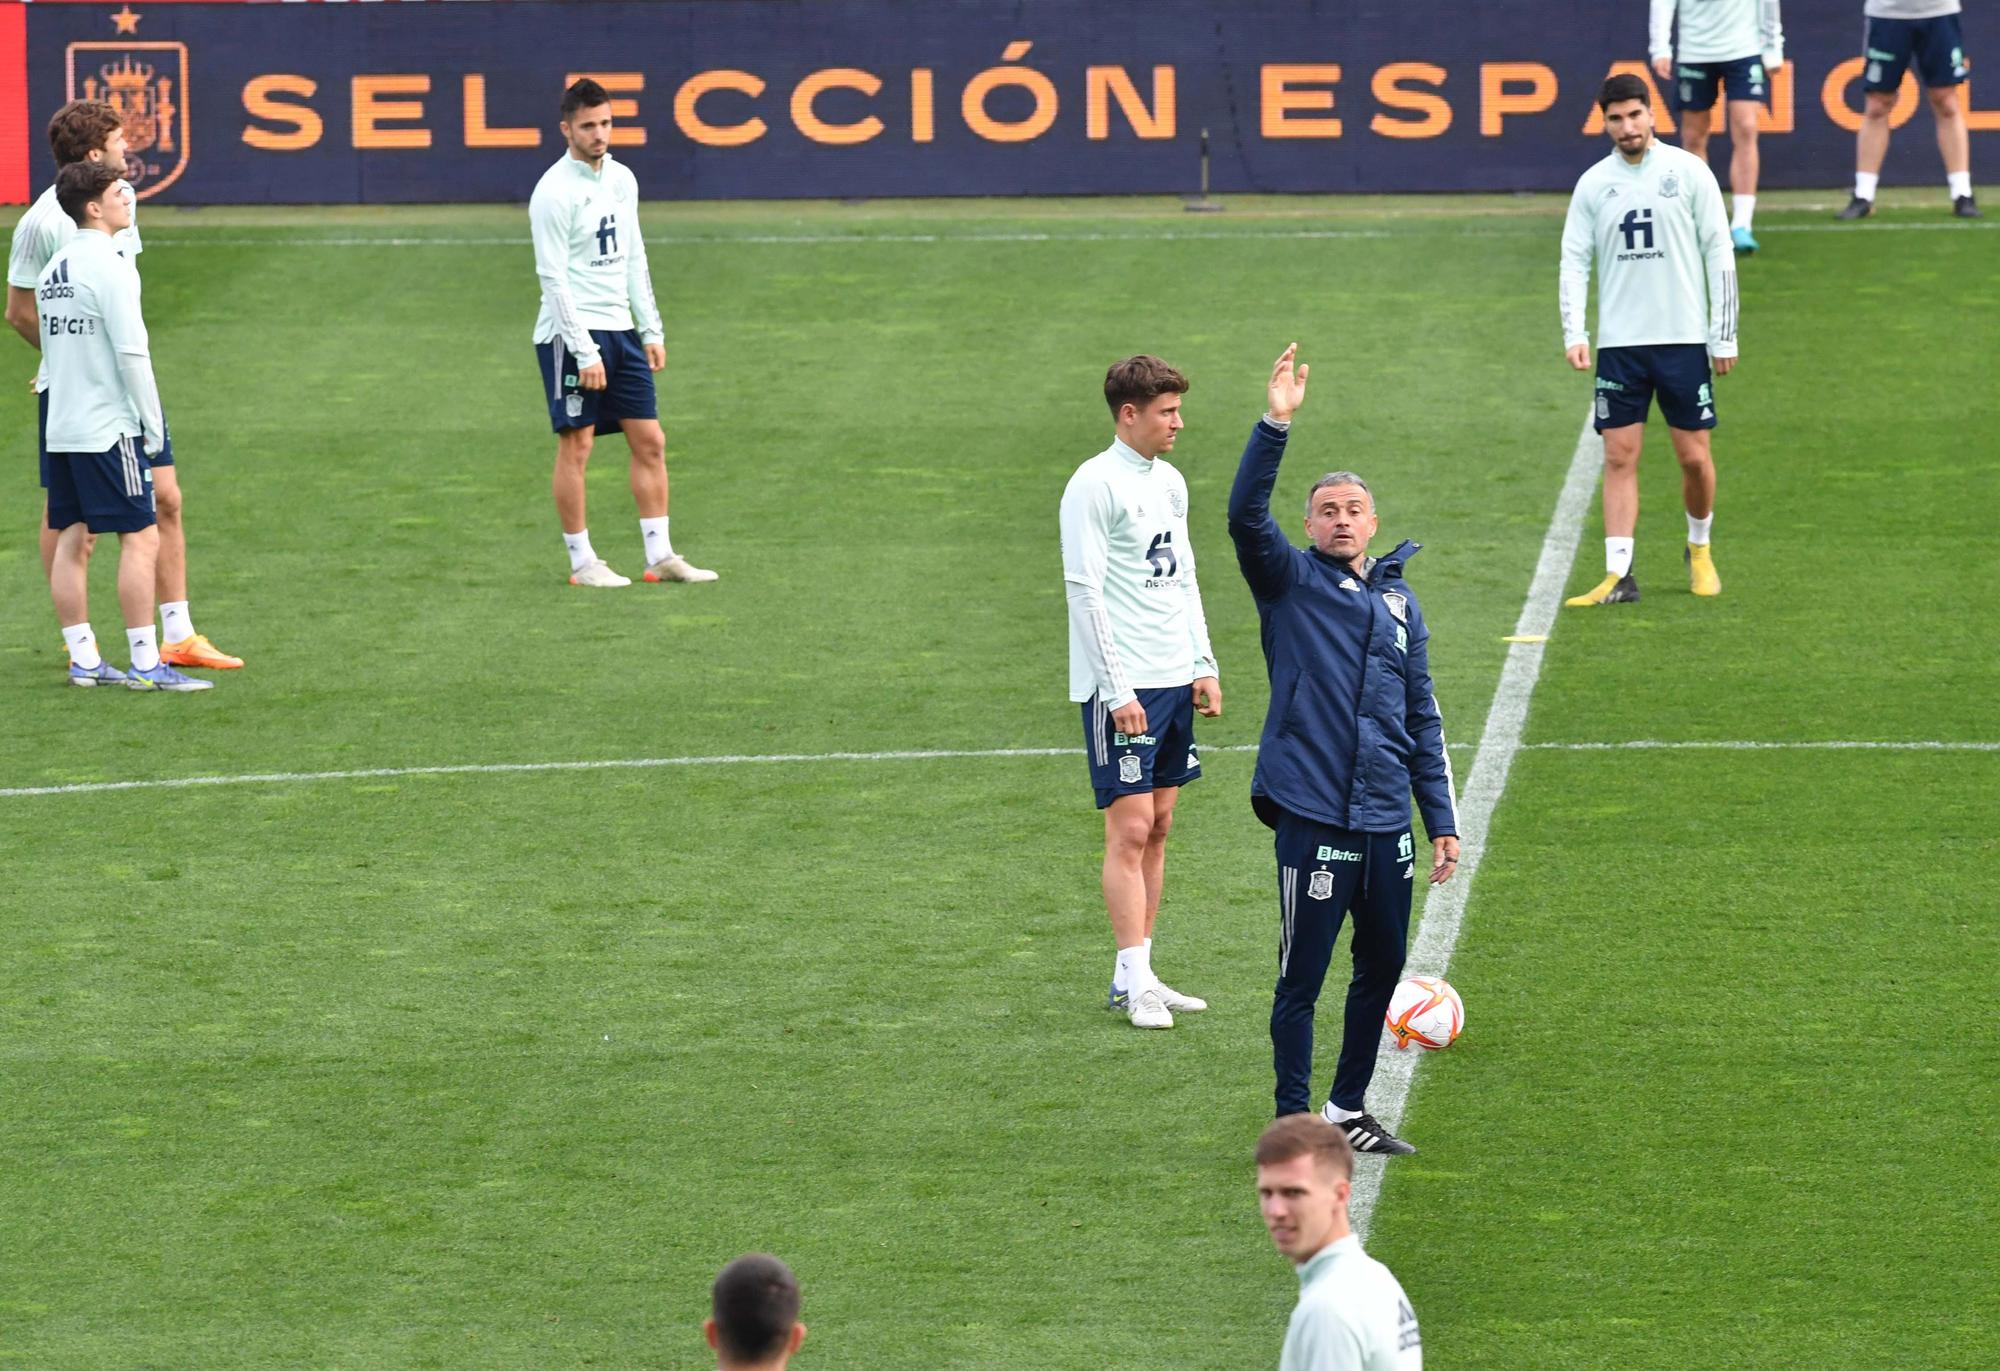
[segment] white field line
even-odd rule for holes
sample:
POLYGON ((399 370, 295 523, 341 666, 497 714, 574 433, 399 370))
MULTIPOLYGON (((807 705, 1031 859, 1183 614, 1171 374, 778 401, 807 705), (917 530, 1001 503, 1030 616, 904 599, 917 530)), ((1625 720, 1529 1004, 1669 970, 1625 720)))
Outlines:
MULTIPOLYGON (((1407 958, 1407 975, 1445 975, 1458 938, 1468 895, 1479 868, 1494 812, 1503 794, 1522 735, 1544 655, 1545 638, 1552 630, 1602 461, 1603 444, 1586 417, 1574 450, 1514 632, 1537 640, 1510 644, 1459 805, 1460 857, 1454 880, 1428 889, 1416 938, 1407 958)), ((1372 1111, 1392 1133, 1400 1125, 1420 1051, 1395 1051, 1384 1034, 1371 1092, 1372 1111)), ((1382 1187, 1383 1165, 1371 1165, 1356 1171, 1349 1209, 1353 1228, 1365 1238, 1382 1187)))
MULTIPOLYGON (((968 232, 711 235, 647 235, 654 246, 891 245, 960 243, 1013 244, 1259 240, 1297 241, 1386 239, 1405 236, 1411 231, 1403 228, 1291 229, 1112 231, 974 231, 968 232)), ((223 247, 280 247, 285 248, 530 247, 527 235, 492 236, 394 235, 228 237, 148 235, 150 245, 180 248, 223 247)), ((2000 229, 2000 221, 1892 223, 1766 224, 1757 229, 1760 234, 1813 232, 1886 233, 1917 231, 1982 231, 2000 229)), ((1546 223, 1503 228, 1490 227, 1426 232, 1426 236, 1456 238, 1547 236, 1553 231, 1546 223)))
MULTIPOLYGON (((1046 747, 955 750, 842 751, 817 753, 695 755, 663 757, 509 763, 428 765, 319 771, 225 774, 0 788, 0 800, 143 790, 166 790, 248 785, 274 785, 429 776, 495 775, 774 764, 808 765, 854 762, 907 762, 968 759, 1069 758, 1082 757, 1082 748, 1046 747)), ((1721 740, 1711 741, 1632 740, 1615 742, 1547 742, 1518 744, 1518 751, 1718 750, 1844 750, 2000 752, 2000 741, 1871 741, 1867 740, 1781 741, 1721 740)), ((1257 744, 1204 745, 1208 754, 1256 752, 1257 744)), ((1472 752, 1470 745, 1452 744, 1454 753, 1472 752)))

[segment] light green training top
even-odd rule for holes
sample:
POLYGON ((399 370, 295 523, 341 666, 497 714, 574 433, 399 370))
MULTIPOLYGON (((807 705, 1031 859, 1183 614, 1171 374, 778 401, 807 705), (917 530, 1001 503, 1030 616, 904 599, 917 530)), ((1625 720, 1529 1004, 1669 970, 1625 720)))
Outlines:
POLYGON ((663 342, 663 325, 655 299, 639 223, 638 183, 630 170, 607 153, 597 171, 566 153, 541 177, 530 200, 530 220, 542 304, 533 335, 538 344, 559 338, 581 366, 597 365, 601 357, 589 330, 625 332, 637 328, 642 344, 663 342))
POLYGON ((1783 64, 1783 39, 1778 0, 1650 0, 1650 55, 1654 58, 1671 57, 1682 63, 1727 62, 1758 57, 1771 69, 1783 64), (1679 42, 1674 42, 1674 21, 1678 10, 1679 42))
POLYGON ((1585 309, 1594 257, 1598 273, 1598 347, 1603 348, 1690 343, 1705 344, 1712 358, 1737 356, 1737 277, 1732 243, 1719 185, 1705 161, 1655 139, 1639 163, 1630 163, 1615 149, 1581 176, 1569 206, 1562 240, 1558 304, 1567 348, 1589 341, 1585 309))
POLYGON ((1422 1351, 1418 1319, 1398 1281, 1386 1266, 1364 1253, 1358 1236, 1351 1233, 1324 1248, 1297 1269, 1302 1292, 1289 1322, 1278 1371, 1422 1371, 1422 1351))
POLYGON ((36 286, 40 335, 50 383, 46 443, 49 453, 103 453, 123 438, 142 436, 150 452, 160 452, 166 432, 151 367, 148 336, 141 313, 141 286, 137 271, 107 232, 82 230, 52 258, 36 286))
MULTIPOLYGON (((52 183, 15 224, 10 250, 8 284, 26 290, 35 289, 43 272, 58 250, 69 243, 79 231, 73 220, 61 209, 52 183)), ((134 217, 128 227, 114 235, 114 243, 133 261, 143 249, 137 226, 136 199, 130 183, 121 179, 117 185, 134 217)), ((36 376, 35 389, 39 392, 47 389, 46 361, 36 376)))

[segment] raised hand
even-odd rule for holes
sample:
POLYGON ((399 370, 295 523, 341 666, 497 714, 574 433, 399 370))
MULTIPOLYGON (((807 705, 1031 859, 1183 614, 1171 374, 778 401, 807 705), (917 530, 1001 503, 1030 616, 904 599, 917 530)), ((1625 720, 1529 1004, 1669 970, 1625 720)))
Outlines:
POLYGON ((1309 371, 1308 364, 1299 364, 1294 373, 1294 360, 1298 345, 1294 343, 1286 348, 1274 365, 1268 389, 1268 412, 1272 418, 1282 421, 1288 420, 1304 400, 1309 371))

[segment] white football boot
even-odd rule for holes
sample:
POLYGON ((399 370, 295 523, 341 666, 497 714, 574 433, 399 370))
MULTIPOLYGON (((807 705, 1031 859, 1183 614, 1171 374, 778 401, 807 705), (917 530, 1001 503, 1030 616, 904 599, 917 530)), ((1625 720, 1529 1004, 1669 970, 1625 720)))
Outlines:
POLYGON ((1208 1003, 1200 998, 1183 994, 1160 981, 1156 987, 1162 1002, 1167 1009, 1173 1012, 1198 1012, 1208 1009, 1208 1003))
POLYGON ((615 572, 602 559, 596 559, 576 570, 569 578, 569 583, 576 586, 610 588, 630 586, 631 580, 615 572))
POLYGON ((1133 1027, 1151 1029, 1169 1029, 1173 1027, 1174 1020, 1157 987, 1150 987, 1143 991, 1129 996, 1127 1011, 1128 1020, 1133 1027))
POLYGON ((676 554, 649 565, 644 569, 643 578, 648 583, 673 582, 695 583, 716 581, 719 573, 693 566, 682 555, 676 554))

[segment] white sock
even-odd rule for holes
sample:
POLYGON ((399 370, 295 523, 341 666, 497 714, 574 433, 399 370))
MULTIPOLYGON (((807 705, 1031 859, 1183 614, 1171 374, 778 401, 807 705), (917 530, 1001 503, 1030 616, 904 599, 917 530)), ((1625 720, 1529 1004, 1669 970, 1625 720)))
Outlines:
POLYGON ((573 572, 578 571, 598 558, 593 550, 587 530, 572 534, 565 532, 563 536, 573 572))
POLYGON ((150 671, 161 664, 153 626, 149 624, 142 628, 127 628, 127 635, 133 669, 141 671, 150 671))
POLYGON ((1346 1110, 1335 1105, 1329 1100, 1322 1115, 1337 1123, 1349 1121, 1360 1117, 1364 1111, 1358 1110, 1346 1110))
POLYGON ((646 563, 651 566, 674 556, 669 534, 669 516, 661 516, 657 518, 643 518, 639 519, 646 563))
POLYGON ((162 640, 169 643, 179 642, 193 636, 195 631, 192 622, 187 601, 161 603, 160 608, 162 640))
POLYGON ((1756 201, 1755 195, 1746 195, 1740 194, 1733 197, 1732 229, 1740 228, 1751 229, 1756 201))
POLYGON ((1630 537, 1606 537, 1605 542, 1605 562, 1607 573, 1621 578, 1629 574, 1634 554, 1634 539, 1630 537))
POLYGON ((1710 542, 1710 532, 1713 515, 1700 518, 1687 514, 1688 544, 1697 546, 1706 545, 1710 542))
POLYGON ((1949 193, 1954 199, 1973 195, 1970 170, 1964 172, 1948 173, 1947 178, 1949 193))
MULTIPOLYGON (((1113 987, 1114 991, 1127 991, 1129 987, 1126 952, 1122 949, 1115 963, 1114 970, 1113 987)), ((1146 962, 1150 970, 1150 951, 1153 940, 1149 937, 1144 940, 1142 947, 1146 962)))
POLYGON ((1154 986, 1157 982, 1151 970, 1147 948, 1143 944, 1118 950, 1114 983, 1123 985, 1131 995, 1135 996, 1154 986))
POLYGON ((68 646, 72 664, 88 671, 101 665, 102 659, 92 629, 87 621, 73 626, 66 626, 61 630, 68 646))
POLYGON ((1879 180, 1879 174, 1856 172, 1854 195, 1861 199, 1871 201, 1875 198, 1879 180))

